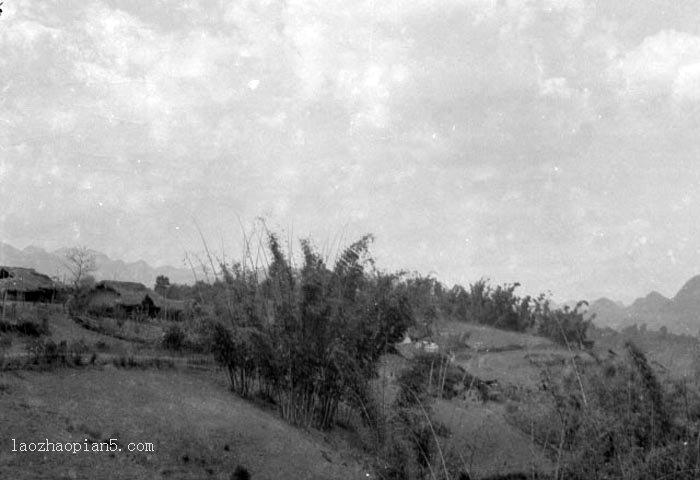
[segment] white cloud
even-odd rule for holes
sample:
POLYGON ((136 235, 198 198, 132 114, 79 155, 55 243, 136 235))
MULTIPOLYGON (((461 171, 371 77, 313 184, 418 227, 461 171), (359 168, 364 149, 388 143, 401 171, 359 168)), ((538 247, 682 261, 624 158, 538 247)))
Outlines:
POLYGON ((560 77, 549 78, 541 82, 540 89, 540 94, 544 96, 549 96, 562 98, 566 99, 571 97, 572 93, 572 89, 568 85, 566 78, 560 77))
POLYGON ((58 134, 66 134, 73 131, 77 124, 77 115, 75 112, 63 111, 57 111, 52 113, 48 119, 48 121, 53 131, 58 134))
POLYGON ((700 63, 700 37, 688 33, 671 30, 664 30, 645 38, 638 47, 624 55, 612 68, 613 78, 617 81, 622 94, 633 99, 674 95, 677 99, 692 98, 687 89, 692 87, 696 73, 694 65, 700 63))
POLYGON ((73 62, 73 75, 94 94, 81 97, 82 102, 92 100, 95 104, 93 110, 104 118, 122 120, 146 125, 152 140, 161 148, 171 145, 174 137, 181 128, 197 129, 200 119, 196 110, 201 107, 228 103, 245 97, 246 93, 257 88, 260 81, 238 73, 239 50, 232 36, 224 36, 197 28, 180 35, 162 31, 125 12, 99 5, 85 8, 82 27, 73 32, 63 48, 73 62))
MULTIPOLYGON (((608 0, 392 0, 386 1, 302 0, 242 2, 188 1, 183 8, 163 9, 158 2, 86 0, 60 10, 40 0, 18 1, 13 8, 25 16, 3 16, 0 42, 6 55, 0 58, 0 141, 3 215, 16 219, 4 229, 22 243, 41 235, 54 239, 71 239, 70 224, 79 226, 83 238, 102 238, 103 246, 136 255, 177 256, 184 247, 162 233, 195 217, 216 229, 232 210, 249 219, 267 211, 317 231, 352 221, 354 230, 376 232, 394 266, 442 271, 447 278, 488 275, 498 280, 518 280, 535 290, 570 284, 572 277, 626 252, 632 238, 649 238, 638 250, 655 248, 658 239, 643 228, 637 237, 615 227, 632 218, 646 218, 650 204, 690 237, 689 245, 700 242, 687 225, 699 223, 689 208, 669 213, 677 204, 663 192, 696 189, 698 171, 691 159, 700 141, 676 110, 676 124, 654 104, 644 114, 627 107, 653 95, 674 104, 700 100, 700 43, 687 25, 660 21, 645 0, 637 11, 647 16, 606 15, 608 0), (659 157, 682 173, 682 178, 667 178, 648 167, 660 164, 659 157), (597 230, 607 233, 599 245, 586 244, 597 230), (53 219, 42 228, 29 226, 29 219, 53 219), (425 246, 430 244, 440 255, 428 255, 425 246), (470 239, 468 252, 462 252, 464 238, 470 239)), ((698 264, 675 249, 680 264, 698 264)))
POLYGON ((686 100, 695 101, 700 101, 700 61, 698 62, 680 67, 673 85, 673 94, 674 98, 680 101, 686 100))
MULTIPOLYGON (((13 22, 3 23, 3 28, 0 32, 0 40, 2 43, 15 48, 28 48, 46 36, 50 36, 52 39, 56 39, 61 33, 60 29, 50 27, 38 21, 20 17, 19 19, 13 22)), ((7 51, 6 54, 12 53, 12 51, 7 51)))
POLYGON ((309 23, 305 21, 300 22, 286 29, 292 41, 295 50, 294 61, 296 65, 296 74, 301 84, 302 93, 305 99, 313 99, 324 93, 324 87, 327 81, 327 67, 324 49, 329 33, 321 23, 309 23))

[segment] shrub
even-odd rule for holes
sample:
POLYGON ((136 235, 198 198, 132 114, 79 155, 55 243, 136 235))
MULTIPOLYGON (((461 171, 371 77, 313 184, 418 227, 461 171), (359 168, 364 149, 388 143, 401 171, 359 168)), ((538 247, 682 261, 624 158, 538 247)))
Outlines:
POLYGON ((32 363, 37 364, 54 365, 52 364, 60 363, 65 364, 67 360, 68 347, 66 341, 62 341, 57 344, 52 340, 34 339, 27 343, 25 348, 30 357, 32 363))
MULTIPOLYGON (((71 343, 68 348, 68 355, 70 360, 73 365, 77 366, 81 366, 83 363, 83 355, 91 352, 91 349, 83 339, 81 339, 71 343)), ((91 362, 94 363, 94 360, 91 362)))
POLYGON ((50 333, 47 320, 45 318, 41 325, 31 321, 27 320, 22 321, 17 324, 6 322, 0 322, 0 332, 15 332, 19 334, 34 337, 39 337, 43 335, 47 335, 50 333))
POLYGON ((178 324, 171 324, 166 331, 162 340, 162 346, 167 349, 179 351, 185 346, 186 342, 186 337, 185 333, 182 329, 178 324))
POLYGON ((587 340, 586 333, 592 322, 593 318, 585 319, 582 307, 587 306, 587 302, 583 301, 577 304, 573 310, 566 306, 562 309, 551 310, 548 301, 542 304, 538 304, 535 313, 537 329, 537 333, 554 341, 559 344, 571 347, 583 348, 592 346, 591 342, 587 340))
POLYGON ((469 286, 469 291, 460 286, 456 286, 445 294, 444 307, 454 317, 464 320, 508 330, 523 331, 531 327, 533 322, 530 297, 521 298, 515 294, 515 290, 519 287, 518 283, 492 287, 484 278, 469 286))
POLYGON ((89 353, 91 350, 87 343, 86 343, 84 339, 79 339, 79 340, 72 342, 70 346, 69 351, 76 354, 82 354, 89 353))
POLYGON ((6 353, 10 348, 12 344, 12 339, 8 336, 0 336, 0 368, 4 367, 4 362, 6 353))
POLYGON ((468 290, 458 284, 449 291, 439 287, 433 290, 445 315, 456 319, 491 326, 497 328, 522 332, 530 332, 547 337, 560 344, 578 348, 589 348, 593 345, 586 337, 586 333, 592 322, 592 317, 585 320, 583 306, 587 305, 586 301, 579 302, 573 310, 567 306, 560 308, 552 308, 548 299, 542 294, 535 298, 529 296, 521 297, 514 292, 520 284, 516 283, 493 287, 483 279, 471 285, 468 290))
POLYGON ((236 468, 230 478, 230 480, 250 480, 251 477, 250 474, 246 468, 239 465, 237 465, 236 468))
POLYGON ((464 390, 476 390, 480 398, 485 401, 489 394, 488 385, 477 377, 467 372, 461 367, 452 363, 447 356, 437 353, 423 353, 415 358, 412 362, 410 368, 403 370, 397 379, 400 390, 397 399, 398 404, 405 407, 424 403, 427 396, 438 398, 451 399, 464 390))
POLYGON ((700 420, 692 414, 691 405, 697 404, 700 395, 679 384, 667 390, 652 369, 643 352, 632 343, 626 343, 626 357, 611 359, 590 366, 574 365, 574 370, 555 382, 550 375, 545 388, 551 397, 550 403, 539 402, 543 411, 538 419, 530 418, 535 437, 543 444, 558 444, 556 455, 559 459, 559 470, 557 478, 577 479, 600 478, 626 478, 645 479, 666 478, 685 479, 696 478, 700 468, 700 452, 696 443, 700 433, 700 420))

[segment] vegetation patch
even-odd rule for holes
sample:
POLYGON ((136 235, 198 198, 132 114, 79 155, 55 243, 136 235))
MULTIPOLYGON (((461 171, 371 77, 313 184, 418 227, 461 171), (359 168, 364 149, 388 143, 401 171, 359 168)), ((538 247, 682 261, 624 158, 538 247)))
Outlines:
POLYGON ((0 333, 18 333, 16 334, 32 337, 39 337, 43 335, 49 335, 50 331, 47 320, 41 323, 42 324, 27 320, 23 320, 18 323, 13 323, 5 321, 0 321, 0 333))

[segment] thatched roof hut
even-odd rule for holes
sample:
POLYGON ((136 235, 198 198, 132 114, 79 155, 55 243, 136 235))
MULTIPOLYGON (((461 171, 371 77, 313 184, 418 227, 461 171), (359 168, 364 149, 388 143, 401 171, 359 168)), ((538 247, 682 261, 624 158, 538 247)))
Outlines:
POLYGON ((121 313, 129 315, 146 315, 151 317, 162 316, 166 318, 175 319, 186 309, 186 302, 167 299, 140 283, 109 280, 98 282, 90 293, 88 305, 90 310, 115 314, 121 313))
POLYGON ((59 286, 48 276, 38 272, 31 268, 0 266, 0 296, 4 299, 43 302, 50 302, 55 296, 59 286))

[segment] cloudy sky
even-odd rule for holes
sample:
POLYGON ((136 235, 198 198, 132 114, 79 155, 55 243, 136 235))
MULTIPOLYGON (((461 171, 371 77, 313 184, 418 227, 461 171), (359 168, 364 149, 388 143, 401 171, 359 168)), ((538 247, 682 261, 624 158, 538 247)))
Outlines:
POLYGON ((224 244, 230 256, 240 247, 241 223, 247 228, 258 216, 288 237, 311 237, 322 246, 342 234, 349 242, 367 231, 377 236, 373 251, 380 267, 428 272, 447 282, 469 283, 485 276, 498 283, 520 281, 525 292, 551 291, 556 299, 609 297, 626 301, 654 289, 671 296, 700 267, 700 6, 693 0, 444 0, 75 1, 4 0, 0 32, 0 240, 20 248, 34 244, 48 249, 84 244, 118 258, 181 265, 184 251, 202 250, 196 224, 215 247, 224 244))

